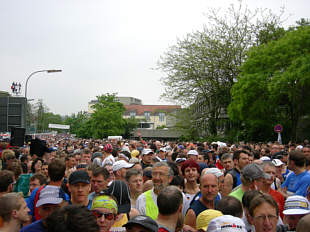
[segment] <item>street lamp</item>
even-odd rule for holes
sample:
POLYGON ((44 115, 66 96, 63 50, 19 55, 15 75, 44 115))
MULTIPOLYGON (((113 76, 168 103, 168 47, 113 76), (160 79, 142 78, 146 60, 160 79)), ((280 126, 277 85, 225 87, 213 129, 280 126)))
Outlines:
MULTIPOLYGON (((51 73, 58 72, 62 72, 62 70, 54 70, 50 69, 52 70, 42 70, 36 71, 32 73, 27 77, 25 87, 25 91, 26 107, 25 106, 26 114, 26 119, 27 117, 27 109, 28 105, 27 101, 28 103, 27 96, 27 88, 29 79, 35 74, 37 73, 44 72, 51 73)), ((27 131, 28 133, 29 129, 27 124, 27 120, 25 120, 26 133, 27 131)), ((29 99, 29 101, 32 100, 34 99, 29 99)))
POLYGON ((42 72, 52 73, 57 72, 62 72, 62 70, 38 70, 40 71, 36 71, 32 73, 27 77, 25 87, 25 97, 27 100, 27 89, 28 81, 34 74, 42 72))

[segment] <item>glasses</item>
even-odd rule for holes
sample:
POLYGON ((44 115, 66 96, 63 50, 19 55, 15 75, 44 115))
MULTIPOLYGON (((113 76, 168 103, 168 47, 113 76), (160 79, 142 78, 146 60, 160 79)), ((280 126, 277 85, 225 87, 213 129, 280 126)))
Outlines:
POLYGON ((114 219, 116 215, 112 213, 103 213, 99 211, 93 210, 92 212, 93 214, 97 219, 102 217, 104 214, 105 219, 109 220, 113 220, 114 219))
POLYGON ((278 219, 278 217, 274 215, 260 215, 253 218, 260 222, 264 222, 268 217, 268 221, 274 221, 278 219))

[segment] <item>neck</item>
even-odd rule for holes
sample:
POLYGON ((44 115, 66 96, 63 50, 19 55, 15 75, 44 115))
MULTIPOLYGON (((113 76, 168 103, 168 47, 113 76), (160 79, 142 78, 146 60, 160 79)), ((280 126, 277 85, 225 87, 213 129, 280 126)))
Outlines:
POLYGON ((241 183, 241 187, 244 193, 245 192, 251 190, 250 187, 251 186, 245 186, 242 184, 241 183))
POLYGON ((71 198, 71 201, 72 205, 75 205, 88 206, 89 200, 88 202, 88 198, 87 197, 84 201, 80 202, 82 201, 75 201, 75 200, 71 198))
POLYGON ((3 222, 3 226, 1 228, 1 232, 16 232, 20 231, 21 225, 20 227, 20 223, 19 223, 13 219, 11 219, 10 222, 3 222))
POLYGON ((199 191, 199 187, 196 181, 192 181, 190 182, 186 182, 185 185, 185 189, 187 193, 195 192, 195 193, 199 191))
POLYGON ((260 190, 264 193, 270 194, 269 193, 271 187, 272 186, 268 184, 264 184, 260 190))
POLYGON ((215 207, 215 203, 214 205, 215 201, 214 200, 210 201, 205 200, 201 197, 199 200, 208 208, 210 209, 214 209, 215 207))
POLYGON ((305 171, 305 168, 303 167, 296 167, 294 171, 295 175, 297 175, 305 171))
POLYGON ((130 195, 132 199, 136 200, 138 197, 142 192, 130 192, 130 195))
POLYGON ((49 181, 51 182, 47 185, 57 186, 61 187, 62 183, 62 181, 49 181))
POLYGON ((178 218, 178 213, 174 213, 176 214, 165 216, 167 215, 162 215, 159 213, 158 215, 157 222, 162 225, 168 228, 172 231, 175 231, 178 218))

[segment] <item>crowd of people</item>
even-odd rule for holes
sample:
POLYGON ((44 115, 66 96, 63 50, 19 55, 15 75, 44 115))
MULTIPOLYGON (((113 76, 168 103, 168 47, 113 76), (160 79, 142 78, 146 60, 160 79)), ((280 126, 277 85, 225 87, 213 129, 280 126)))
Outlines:
POLYGON ((306 139, 303 143, 282 145, 276 142, 264 143, 246 143, 230 144, 222 142, 205 143, 177 142, 169 142, 152 140, 146 141, 141 138, 137 140, 99 140, 70 138, 59 136, 44 136, 45 146, 42 152, 32 148, 31 142, 21 147, 11 147, 9 143, 0 142, 0 231, 45 232, 76 232, 143 231, 160 232, 184 231, 191 232, 216 231, 275 232, 296 231, 300 232, 309 231, 310 221, 310 144, 306 139))

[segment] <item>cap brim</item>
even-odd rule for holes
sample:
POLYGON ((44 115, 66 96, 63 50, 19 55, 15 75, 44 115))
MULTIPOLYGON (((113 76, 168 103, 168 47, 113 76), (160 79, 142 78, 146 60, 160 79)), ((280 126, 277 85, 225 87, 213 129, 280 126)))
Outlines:
POLYGON ((75 180, 68 184, 70 184, 83 183, 90 184, 90 181, 88 180, 83 180, 77 179, 79 180, 75 180))
POLYGON ((130 221, 123 225, 123 227, 127 228, 128 226, 135 225, 139 225, 143 227, 144 228, 148 229, 148 231, 155 232, 159 231, 156 229, 158 228, 153 228, 153 226, 149 226, 148 224, 143 223, 143 221, 130 221))
POLYGON ((310 210, 300 209, 286 209, 288 210, 284 210, 283 213, 285 215, 298 215, 309 214, 310 212, 310 210))
POLYGON ((47 199, 42 199, 37 201, 36 206, 37 207, 42 206, 40 205, 51 204, 59 204, 64 200, 61 198, 45 198, 47 199))

